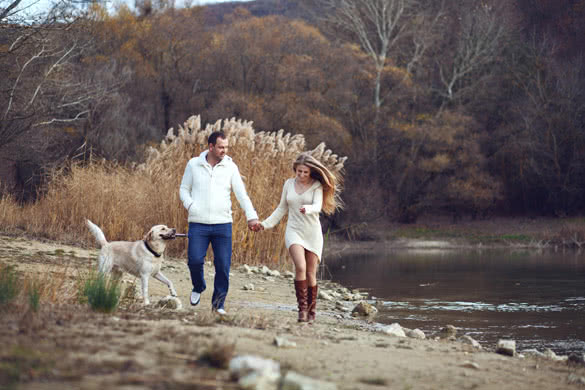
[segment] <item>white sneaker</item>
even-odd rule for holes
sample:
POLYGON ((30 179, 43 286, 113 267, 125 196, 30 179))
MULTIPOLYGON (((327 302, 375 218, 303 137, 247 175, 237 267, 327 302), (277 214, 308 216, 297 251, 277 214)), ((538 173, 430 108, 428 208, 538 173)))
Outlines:
POLYGON ((222 316, 227 315, 227 312, 222 308, 215 310, 216 313, 222 316))
POLYGON ((197 306, 195 305, 199 304, 201 296, 201 293, 200 293, 193 291, 192 290, 190 298, 190 302, 192 306, 197 306))

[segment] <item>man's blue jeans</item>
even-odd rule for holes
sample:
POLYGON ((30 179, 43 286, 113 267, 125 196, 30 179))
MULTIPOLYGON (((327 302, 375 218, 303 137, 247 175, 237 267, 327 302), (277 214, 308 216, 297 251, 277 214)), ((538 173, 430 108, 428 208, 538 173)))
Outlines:
POLYGON ((201 293, 206 289, 206 284, 204 276, 204 264, 206 253, 211 242, 214 258, 215 273, 214 288, 212 299, 212 308, 217 309, 224 308, 224 304, 229 288, 229 275, 231 263, 232 247, 232 223, 218 224, 211 224, 189 223, 188 238, 188 266, 190 271, 193 287, 193 291, 201 293))

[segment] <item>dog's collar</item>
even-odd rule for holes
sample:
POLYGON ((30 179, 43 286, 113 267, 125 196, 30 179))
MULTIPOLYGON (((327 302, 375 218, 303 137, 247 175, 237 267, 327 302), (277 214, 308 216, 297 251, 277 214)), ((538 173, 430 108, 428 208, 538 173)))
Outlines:
POLYGON ((144 243, 148 251, 152 253, 156 258, 161 257, 161 254, 160 254, 156 252, 149 246, 147 241, 145 240, 143 240, 144 243))

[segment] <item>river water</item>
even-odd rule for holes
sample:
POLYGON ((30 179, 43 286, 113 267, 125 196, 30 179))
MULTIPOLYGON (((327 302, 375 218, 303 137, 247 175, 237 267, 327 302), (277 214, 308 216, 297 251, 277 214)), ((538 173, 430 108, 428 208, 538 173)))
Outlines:
POLYGON ((345 286, 369 292, 375 298, 379 311, 375 321, 388 324, 396 322, 407 328, 419 328, 429 336, 449 323, 461 329, 458 334, 468 334, 486 347, 493 348, 500 338, 516 340, 517 350, 535 348, 541 351, 548 347, 558 354, 566 355, 572 352, 585 352, 585 255, 577 252, 556 253, 525 250, 404 250, 387 251, 383 253, 365 253, 325 258, 326 264, 332 280, 345 286))

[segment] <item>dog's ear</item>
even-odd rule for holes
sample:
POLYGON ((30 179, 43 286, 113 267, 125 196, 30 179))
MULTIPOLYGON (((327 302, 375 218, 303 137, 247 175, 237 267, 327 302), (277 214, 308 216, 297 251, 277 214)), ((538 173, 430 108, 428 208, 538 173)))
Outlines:
POLYGON ((152 229, 144 236, 144 240, 148 242, 152 241, 153 239, 153 233, 152 229))

